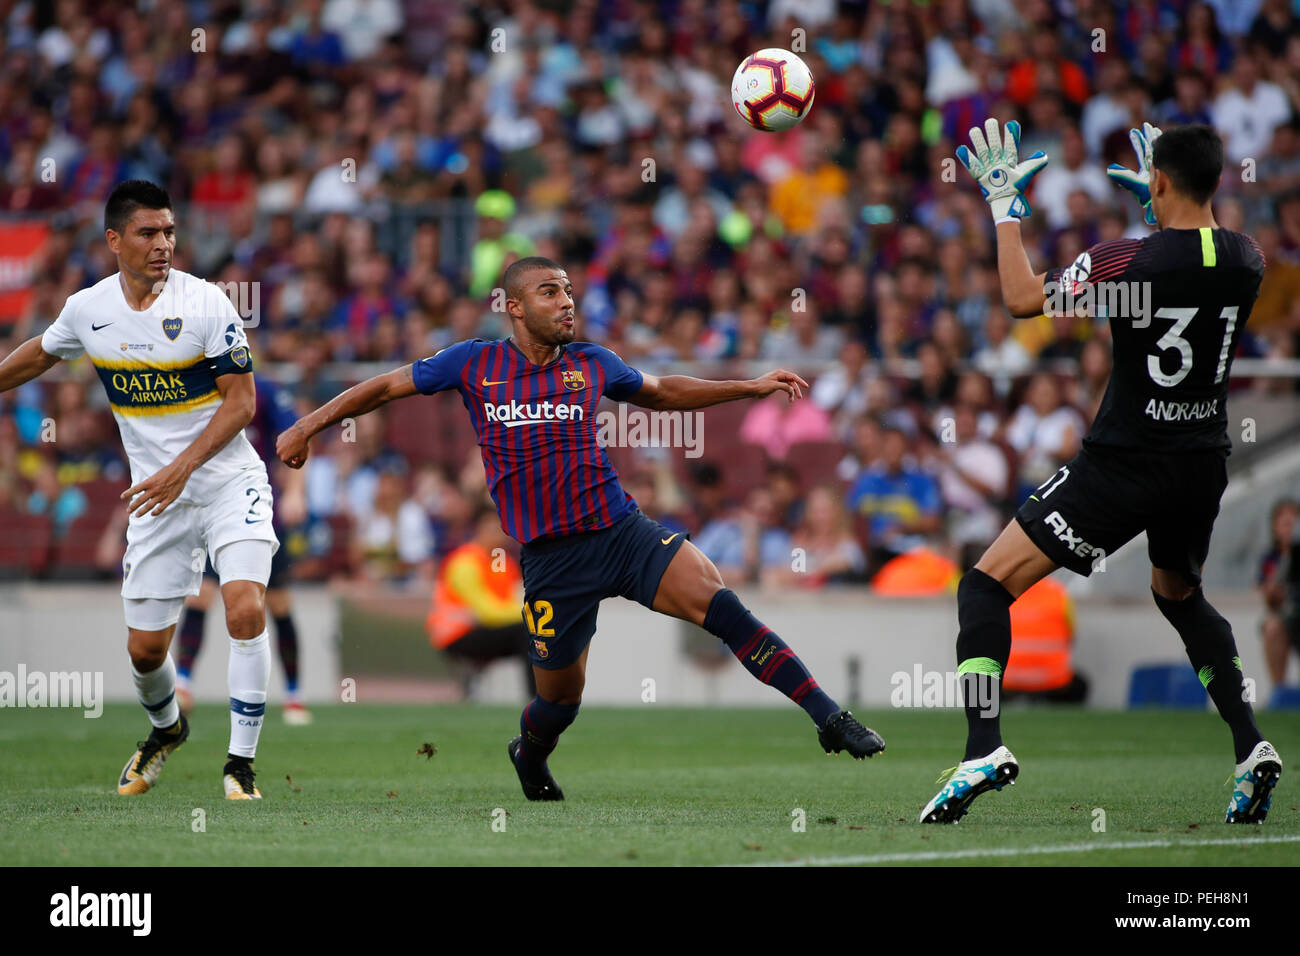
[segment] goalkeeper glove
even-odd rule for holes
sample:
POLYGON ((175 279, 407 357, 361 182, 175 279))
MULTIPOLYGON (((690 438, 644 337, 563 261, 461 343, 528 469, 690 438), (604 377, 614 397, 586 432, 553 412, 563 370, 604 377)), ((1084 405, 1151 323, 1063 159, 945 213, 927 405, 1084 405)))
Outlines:
POLYGON ((991 210, 995 223, 1019 219, 1031 215, 1031 209, 1023 193, 1030 181, 1048 162, 1047 156, 1040 150, 1021 162, 1018 156, 1021 128, 1017 121, 1008 121, 1005 125, 1005 136, 999 135, 999 125, 997 119, 991 118, 985 121, 984 131, 974 126, 969 133, 973 151, 963 144, 956 149, 956 156, 977 181, 991 210))
POLYGON ((1129 137, 1137 158, 1138 170, 1135 172, 1117 164, 1111 164, 1107 170, 1107 175, 1119 185, 1133 193, 1143 207, 1145 223, 1153 226, 1158 225, 1151 202, 1150 186, 1151 182, 1153 143, 1162 133, 1161 129, 1144 122, 1142 130, 1131 129, 1129 137))

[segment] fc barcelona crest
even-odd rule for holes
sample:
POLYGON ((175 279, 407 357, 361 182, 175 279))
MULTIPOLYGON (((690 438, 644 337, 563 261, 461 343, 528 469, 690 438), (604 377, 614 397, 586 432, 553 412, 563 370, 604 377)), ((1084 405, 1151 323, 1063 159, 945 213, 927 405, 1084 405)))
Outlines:
POLYGON ((587 387, 585 380, 583 371, 579 369, 562 370, 562 381, 565 388, 572 391, 580 391, 587 387))
POLYGON ((175 341, 179 335, 182 329, 183 321, 181 317, 165 317, 162 321, 162 328, 164 333, 170 341, 175 341))
POLYGON ((539 658, 542 659, 546 659, 549 657, 549 653, 546 642, 534 639, 533 644, 539 658))

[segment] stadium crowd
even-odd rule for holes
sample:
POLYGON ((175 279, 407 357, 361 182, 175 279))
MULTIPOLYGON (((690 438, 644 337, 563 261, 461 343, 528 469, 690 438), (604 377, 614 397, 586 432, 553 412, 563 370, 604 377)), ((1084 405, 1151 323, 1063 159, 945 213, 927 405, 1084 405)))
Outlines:
MULTIPOLYGON (((49 325, 68 296, 116 270, 103 240, 102 203, 116 181, 145 177, 170 190, 180 227, 175 266, 218 282, 255 283, 259 320, 250 333, 261 379, 280 382, 303 411, 359 378, 356 362, 403 364, 470 336, 501 337, 508 329, 493 292, 510 257, 538 253, 567 264, 579 304, 580 332, 649 371, 689 367, 710 378, 776 364, 816 373, 810 400, 709 410, 703 459, 617 451, 626 486, 643 507, 692 532, 731 580, 784 584, 866 580, 893 556, 923 547, 968 564, 1024 494, 1073 455, 1103 393, 1111 365, 1106 322, 1066 314, 1013 321, 1000 301, 991 223, 977 189, 951 157, 968 129, 990 115, 1023 122, 1023 153, 1044 148, 1052 159, 1029 195, 1036 211, 1023 227, 1036 269, 1066 265, 1095 241, 1147 232, 1132 198, 1106 180, 1107 163, 1133 164, 1129 127, 1209 121, 1224 134, 1228 165, 1216 210, 1221 225, 1255 235, 1270 266, 1242 348, 1247 355, 1295 357, 1300 329, 1300 0, 949 0, 918 2, 576 0, 572 3, 362 0, 147 0, 119 3, 0 1, 0 223, 45 222, 50 234, 21 277, 20 304, 0 325, 0 354, 49 325), (765 45, 796 49, 817 77, 816 104, 803 124, 780 136, 750 132, 729 105, 730 74, 745 55, 765 45)), ((462 429, 451 451, 411 443, 411 413, 359 419, 355 441, 321 441, 303 481, 282 492, 300 573, 427 581, 437 560, 468 537, 484 490, 481 464, 462 429)), ((120 444, 92 369, 82 361, 0 398, 0 511, 42 517, 53 530, 49 562, 19 562, 23 574, 59 571, 59 539, 78 539, 82 567, 113 574, 119 525, 94 520, 102 487, 125 484, 120 444)))

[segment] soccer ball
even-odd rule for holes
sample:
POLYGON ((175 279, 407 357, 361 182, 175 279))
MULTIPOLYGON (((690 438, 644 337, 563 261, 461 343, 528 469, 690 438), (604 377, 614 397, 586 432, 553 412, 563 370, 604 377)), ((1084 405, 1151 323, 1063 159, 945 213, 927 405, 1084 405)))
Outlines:
POLYGON ((807 114, 814 100, 815 84, 809 68, 796 54, 777 48, 764 48, 747 57, 740 65, 733 76, 732 91, 733 104, 740 115, 750 126, 763 131, 782 131, 793 127, 807 114))

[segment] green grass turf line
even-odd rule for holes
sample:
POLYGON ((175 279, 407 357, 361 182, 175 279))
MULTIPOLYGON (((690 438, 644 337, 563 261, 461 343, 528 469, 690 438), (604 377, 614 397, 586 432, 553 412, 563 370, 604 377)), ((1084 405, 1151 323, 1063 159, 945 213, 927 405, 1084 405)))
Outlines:
MULTIPOLYGON (((99 865, 489 865, 746 864, 888 856, 890 865, 1295 865, 1300 845, 1256 839, 1300 834, 1300 795, 1286 770, 1263 827, 1228 827, 1222 823, 1232 762, 1229 732, 1212 713, 1158 711, 1098 713, 1072 709, 1012 708, 1003 716, 1005 738, 1023 765, 1018 785, 980 797, 958 827, 922 827, 914 820, 937 788, 934 778, 960 756, 965 721, 957 711, 895 710, 858 715, 887 739, 888 752, 866 762, 822 754, 811 722, 798 709, 585 708, 550 763, 569 800, 560 804, 528 804, 504 753, 517 728, 519 711, 514 707, 340 705, 316 708, 311 727, 287 727, 272 706, 256 765, 263 802, 222 800, 220 777, 228 735, 228 712, 216 705, 197 708, 190 740, 167 763, 157 788, 138 798, 115 793, 116 776, 149 726, 138 706, 121 703, 92 721, 71 710, 0 710, 0 746, 9 769, 0 779, 0 863, 99 865), (1055 853, 1043 849, 1105 843, 1171 842, 1173 846, 1055 853), (990 858, 924 856, 990 848, 1027 852, 990 858), (1106 812, 1106 832, 1093 832, 1094 807, 1106 812), (1247 845, 1195 845, 1210 839, 1246 839, 1247 845), (491 827, 497 809, 504 811, 504 833, 491 827), (803 810, 805 832, 794 832, 795 810, 803 810), (194 832, 195 810, 203 810, 204 832, 194 832), (426 742, 437 748, 432 758, 417 753, 426 742)), ((1300 753, 1300 718, 1262 711, 1259 724, 1287 761, 1300 753)))

